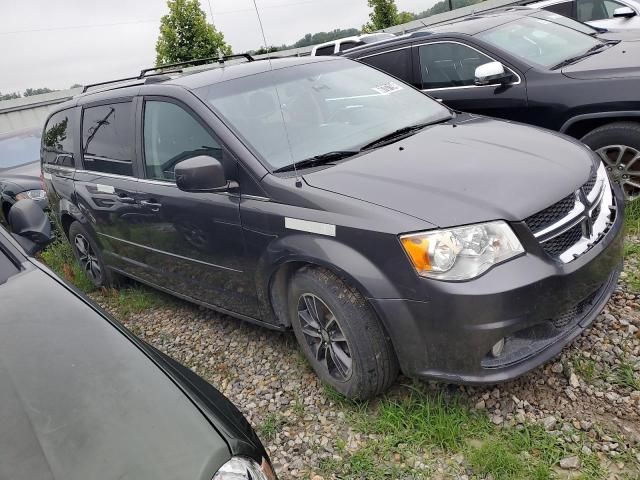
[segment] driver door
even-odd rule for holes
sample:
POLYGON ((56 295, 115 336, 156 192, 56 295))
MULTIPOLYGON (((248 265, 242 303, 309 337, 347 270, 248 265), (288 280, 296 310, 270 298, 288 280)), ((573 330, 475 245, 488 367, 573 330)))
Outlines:
POLYGON ((523 120, 526 115, 527 100, 524 76, 505 66, 514 73, 513 79, 509 84, 479 86, 475 85, 475 69, 479 66, 496 60, 477 49, 461 42, 444 40, 420 44, 413 47, 419 70, 418 80, 421 84, 421 90, 441 101, 453 109, 513 120, 523 120))
POLYGON ((144 213, 133 240, 139 247, 137 260, 143 267, 141 273, 146 281, 196 300, 242 314, 255 315, 256 305, 255 288, 250 284, 243 266, 244 248, 239 207, 240 196, 229 192, 211 193, 190 193, 179 190, 175 184, 174 167, 180 161, 200 155, 209 155, 219 160, 224 166, 227 179, 237 180, 237 162, 221 144, 213 132, 185 106, 171 99, 160 97, 146 97, 140 104, 139 118, 142 135, 139 147, 142 153, 141 174, 138 185, 138 199, 144 213))

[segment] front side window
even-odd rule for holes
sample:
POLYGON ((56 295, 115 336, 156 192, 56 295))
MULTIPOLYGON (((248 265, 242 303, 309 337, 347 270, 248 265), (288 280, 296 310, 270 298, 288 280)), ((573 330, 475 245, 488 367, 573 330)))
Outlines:
POLYGON ((354 61, 338 58, 334 60, 313 62, 274 70, 195 89, 195 93, 211 106, 240 137, 274 170, 322 154, 339 151, 356 151, 371 142, 404 127, 425 123, 444 121, 452 116, 448 109, 422 93, 384 73, 354 61))
POLYGON ((474 85, 475 77, 475 69, 479 66, 493 61, 492 59, 474 49, 462 44, 450 42, 444 42, 424 45, 419 47, 421 74, 423 89, 444 88, 474 85))
POLYGON ((82 144, 83 158, 85 169, 93 171, 129 176, 133 175, 132 162, 134 153, 133 124, 133 108, 131 102, 125 102, 85 108, 83 114, 82 128, 83 132, 82 144))
POLYGON ((553 22, 544 19, 527 17, 515 20, 480 33, 477 36, 491 44, 531 63, 547 67, 552 67, 567 59, 578 56, 603 43, 598 39, 586 34, 553 22))
POLYGON ((74 154, 74 138, 78 138, 74 135, 75 128, 72 109, 68 109, 57 113, 52 116, 47 123, 42 140, 42 154, 43 162, 47 164, 60 166, 71 167, 75 167, 74 154))
POLYGON ((615 18, 613 16, 615 9, 626 6, 622 4, 611 0, 577 0, 577 16, 578 20, 583 22, 601 20, 615 18))
POLYGON ((412 68, 411 49, 409 48, 402 49, 366 57, 361 59, 362 62, 377 68, 386 72, 409 83, 412 83, 412 68))
POLYGON ((208 155, 222 161, 222 152, 219 142, 209 134, 207 130, 192 116, 182 108, 174 103, 159 101, 146 101, 144 111, 144 157, 146 178, 160 180, 175 181, 174 169, 176 164, 183 160, 201 155, 208 155))
POLYGON ((573 3, 570 1, 563 2, 554 4, 544 7, 544 10, 567 17, 573 17, 573 3))

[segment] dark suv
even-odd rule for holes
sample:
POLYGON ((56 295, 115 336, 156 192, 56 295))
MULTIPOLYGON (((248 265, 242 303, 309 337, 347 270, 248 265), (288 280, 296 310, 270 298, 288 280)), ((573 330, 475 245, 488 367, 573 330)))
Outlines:
POLYGON ((614 33, 602 33, 554 13, 523 7, 506 9, 467 17, 390 40, 349 50, 345 55, 390 73, 441 100, 451 108, 518 121, 555 130, 579 139, 601 155, 613 180, 621 184, 629 201, 640 197, 640 52, 640 42, 610 39, 621 36, 614 33))
POLYGON ((552 357, 594 320, 615 287, 621 260, 623 205, 621 189, 610 185, 600 159, 584 145, 544 130, 452 111, 417 90, 373 68, 337 56, 250 61, 190 74, 141 75, 139 79, 78 97, 60 107, 45 123, 42 163, 50 203, 79 260, 96 285, 107 285, 120 274, 225 313, 278 330, 293 329, 305 356, 322 379, 350 398, 366 398, 386 390, 401 369, 407 375, 457 382, 492 383, 514 378, 552 357), (65 166, 49 160, 67 158, 65 166))

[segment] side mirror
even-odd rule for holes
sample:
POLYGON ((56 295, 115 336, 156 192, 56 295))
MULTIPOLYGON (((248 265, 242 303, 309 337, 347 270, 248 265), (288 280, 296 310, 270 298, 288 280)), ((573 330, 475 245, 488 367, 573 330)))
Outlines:
POLYGON ((32 255, 42 250, 53 240, 53 236, 49 219, 40 206, 38 206, 33 200, 26 199, 17 202, 10 208, 8 219, 9 224, 12 235, 28 254, 32 255))
POLYGON ((222 164, 216 159, 207 155, 201 155, 178 162, 175 167, 175 174, 176 184, 180 190, 188 192, 215 192, 226 191, 238 186, 236 182, 226 180, 222 164))
POLYGON ((502 84, 507 82, 512 79, 512 74, 505 70, 504 66, 499 62, 490 62, 479 66, 475 70, 475 85, 479 85, 502 84))
POLYGON ((636 16, 636 12, 631 8, 626 6, 622 7, 620 7, 615 9, 613 13, 613 17, 616 18, 630 18, 634 16, 636 16))

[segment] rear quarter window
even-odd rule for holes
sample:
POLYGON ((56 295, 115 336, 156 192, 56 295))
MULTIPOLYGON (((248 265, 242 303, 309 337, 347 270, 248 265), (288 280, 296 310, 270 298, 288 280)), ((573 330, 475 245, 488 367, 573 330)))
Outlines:
POLYGON ((74 148, 76 127, 74 113, 74 109, 67 109, 56 113, 50 117, 45 128, 42 140, 42 159, 44 163, 52 165, 71 167, 75 167, 74 148))
POLYGON ((390 74, 408 83, 412 83, 412 60, 410 47, 378 54, 359 59, 364 63, 377 68, 390 74))
POLYGON ((335 46, 333 44, 328 46, 317 48, 317 49, 315 53, 316 56, 329 56, 334 54, 335 46))

